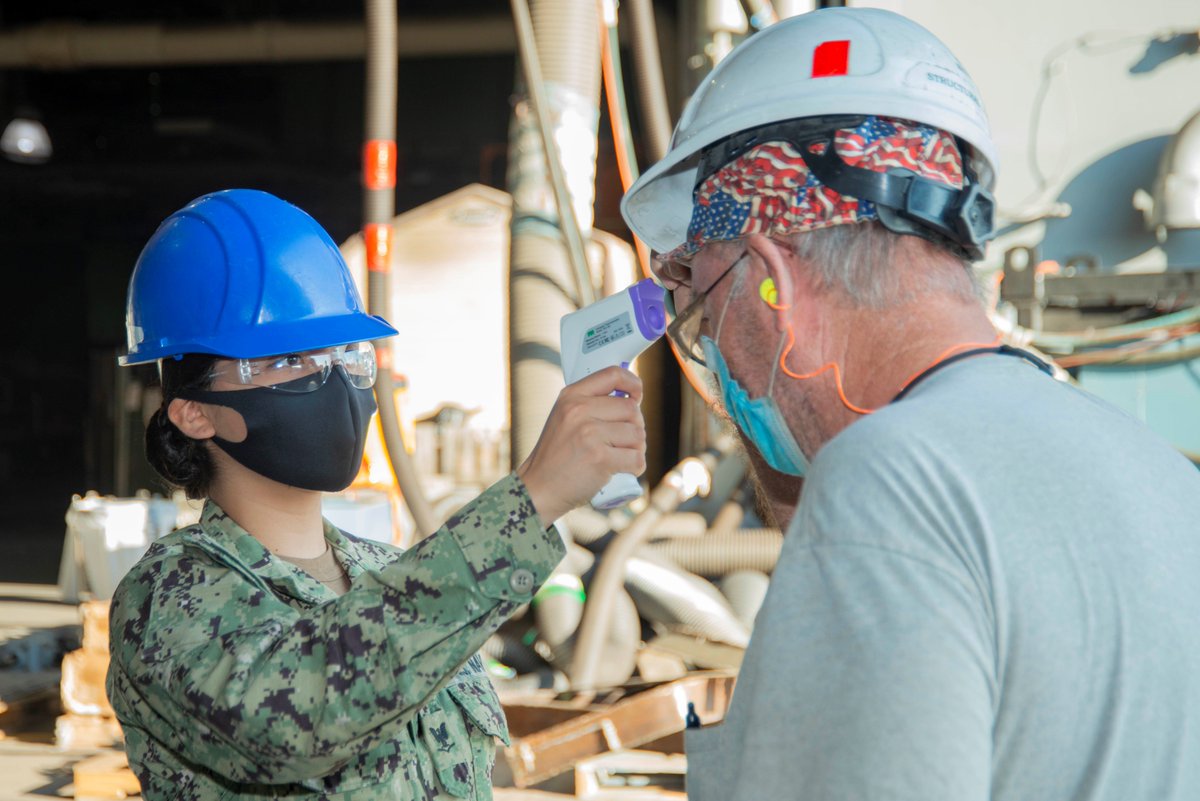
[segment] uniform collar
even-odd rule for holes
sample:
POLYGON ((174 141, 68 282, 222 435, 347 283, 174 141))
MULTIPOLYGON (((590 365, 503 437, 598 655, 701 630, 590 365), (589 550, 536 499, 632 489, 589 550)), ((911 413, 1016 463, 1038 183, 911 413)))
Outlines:
MULTIPOLYGON (((274 555, 223 511, 217 503, 207 499, 202 510, 199 522, 200 538, 232 568, 268 585, 271 590, 309 604, 317 604, 336 599, 338 595, 299 567, 274 555)), ((351 582, 367 568, 355 543, 327 520, 323 520, 324 536, 347 573, 351 582)))

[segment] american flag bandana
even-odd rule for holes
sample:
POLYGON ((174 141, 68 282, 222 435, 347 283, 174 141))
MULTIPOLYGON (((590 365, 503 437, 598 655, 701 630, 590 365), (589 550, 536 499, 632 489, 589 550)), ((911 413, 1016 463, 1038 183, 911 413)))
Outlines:
MULTIPOLYGON (((875 202, 843 195, 824 185, 808 170, 801 152, 791 143, 778 141, 759 144, 709 176, 694 192, 693 209, 685 243, 659 258, 669 260, 688 257, 710 242, 734 240, 756 233, 772 236, 804 232, 839 225, 878 220, 875 202)), ((883 173, 900 167, 930 180, 961 188, 963 184, 963 166, 959 148, 951 135, 927 125, 885 117, 869 116, 857 127, 837 130, 833 142, 838 154, 848 165, 883 173)), ((821 154, 826 146, 822 143, 811 146, 815 154, 821 154)))

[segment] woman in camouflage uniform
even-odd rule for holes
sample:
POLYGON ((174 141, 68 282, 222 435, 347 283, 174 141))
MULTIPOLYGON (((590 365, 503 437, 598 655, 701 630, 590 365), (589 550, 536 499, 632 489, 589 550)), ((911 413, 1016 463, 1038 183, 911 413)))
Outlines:
POLYGON ((148 801, 284 798, 330 800, 489 798, 496 737, 507 742, 505 717, 476 652, 491 633, 538 589, 565 552, 556 531, 544 525, 592 496, 614 472, 642 472, 644 443, 637 377, 615 367, 563 390, 533 455, 520 467, 454 515, 443 528, 407 552, 342 533, 321 517, 321 492, 345 489, 357 472, 373 404, 375 361, 369 340, 396 334, 386 321, 366 314, 338 249, 311 216, 264 192, 232 190, 201 197, 163 223, 140 256, 129 290, 127 364, 159 361, 164 400, 147 429, 147 457, 165 480, 206 501, 199 522, 159 540, 121 582, 112 601, 109 695, 125 733, 128 755, 148 801))

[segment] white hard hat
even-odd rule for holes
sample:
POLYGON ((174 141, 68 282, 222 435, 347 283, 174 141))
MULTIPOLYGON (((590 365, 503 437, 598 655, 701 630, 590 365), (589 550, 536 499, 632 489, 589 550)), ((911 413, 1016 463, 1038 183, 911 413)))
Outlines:
POLYGON ((697 165, 703 150, 735 134, 792 119, 837 115, 877 115, 922 123, 955 135, 967 146, 963 156, 975 180, 975 190, 989 205, 997 160, 987 118, 973 80, 945 45, 919 24, 889 11, 861 8, 830 8, 789 18, 758 32, 735 48, 711 73, 690 99, 675 129, 667 155, 639 178, 622 200, 621 211, 632 231, 658 253, 670 251, 684 242, 692 212, 693 192, 697 182, 697 165))

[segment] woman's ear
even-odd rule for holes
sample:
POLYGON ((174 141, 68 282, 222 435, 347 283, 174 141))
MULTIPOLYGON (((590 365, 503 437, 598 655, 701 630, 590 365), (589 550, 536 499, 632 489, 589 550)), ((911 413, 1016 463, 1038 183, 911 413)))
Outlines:
POLYGON ((755 234, 746 238, 747 250, 757 256, 765 267, 766 275, 755 289, 761 301, 772 309, 776 330, 782 333, 789 327, 793 308, 798 299, 796 282, 787 260, 788 253, 785 246, 763 235, 755 234))
POLYGON ((190 438, 200 440, 212 438, 215 434, 215 428, 213 423, 206 413, 204 405, 197 401, 175 398, 168 404, 167 415, 171 422, 184 434, 190 438))

